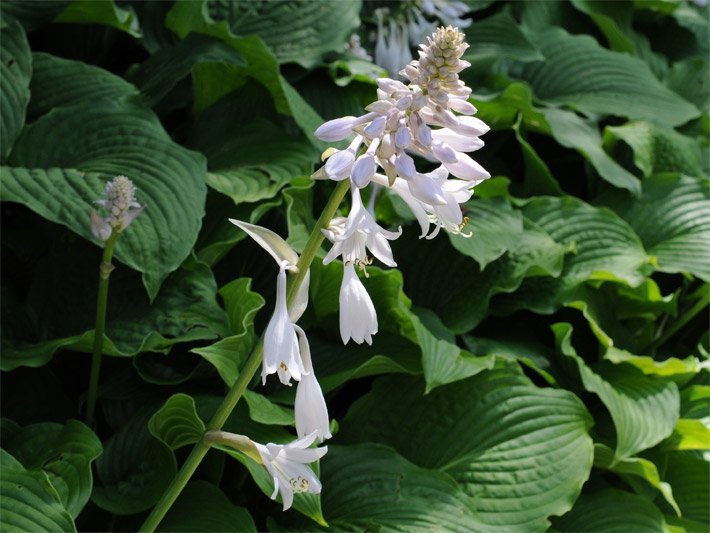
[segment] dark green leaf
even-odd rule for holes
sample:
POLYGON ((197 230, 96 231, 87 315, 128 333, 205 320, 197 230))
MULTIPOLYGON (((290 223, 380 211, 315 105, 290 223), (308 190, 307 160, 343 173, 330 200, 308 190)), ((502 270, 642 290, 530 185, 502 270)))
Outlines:
POLYGON ((407 459, 422 467, 441 470, 451 475, 474 501, 476 511, 468 525, 469 530, 485 531, 503 528, 507 531, 525 531, 544 529, 551 514, 560 514, 570 509, 590 471, 592 460, 592 442, 587 432, 593 422, 580 400, 567 391, 535 388, 520 372, 515 363, 507 363, 492 370, 453 384, 440 387, 422 398, 423 384, 415 378, 393 376, 376 381, 372 392, 354 404, 341 426, 340 437, 349 442, 375 441, 391 445, 407 459))
POLYGON ((24 468, 21 463, 4 450, 0 450, 0 511, 0 525, 4 531, 22 532, 26 531, 71 532, 76 531, 72 518, 64 508, 56 491, 49 481, 47 474, 42 471, 29 471, 24 468))
POLYGON ((652 503, 641 497, 634 494, 615 489, 605 489, 605 490, 582 496, 571 511, 558 519, 553 519, 553 525, 556 530, 563 532, 603 532, 626 533, 630 531, 639 532, 666 532, 667 528, 662 514, 652 503))
POLYGON ((257 532, 256 526, 248 511, 242 507, 235 506, 223 492, 217 487, 204 481, 198 480, 187 485, 158 527, 157 531, 173 532, 177 531, 184 532, 257 532))
POLYGON ((49 423, 35 424, 23 427, 13 434, 11 438, 3 440, 3 445, 28 471, 43 472, 59 496, 63 506, 75 519, 88 501, 92 490, 91 462, 102 453, 101 443, 93 432, 85 425, 75 420, 70 420, 64 425, 49 423))
POLYGON ((147 208, 123 234, 116 247, 116 258, 143 273, 144 283, 152 300, 166 276, 179 266, 188 255, 196 239, 204 212, 205 186, 203 180, 205 169, 203 157, 174 143, 150 111, 119 101, 97 101, 58 108, 32 124, 17 141, 10 159, 13 168, 2 168, 2 199, 23 202, 43 217, 66 226, 86 238, 95 241, 89 229, 88 214, 92 203, 101 196, 104 183, 118 175, 127 175, 138 188, 137 200, 147 208), (43 150, 37 151, 35 146, 43 146, 43 150))
POLYGON ((572 35, 560 28, 552 28, 536 34, 536 42, 547 61, 526 64, 523 77, 531 84, 537 97, 551 103, 567 104, 589 113, 604 113, 645 120, 672 126, 682 124, 699 115, 697 108, 668 89, 658 81, 644 62, 638 59, 601 48, 592 37, 585 35, 572 35))
POLYGON ((4 17, 0 22, 0 29, 3 35, 2 44, 0 44, 0 132, 2 136, 2 148, 0 152, 0 157, 4 160, 10 151, 15 140, 19 135, 25 123, 25 115, 30 97, 30 79, 32 75, 32 58, 26 35, 21 25, 16 21, 4 17))

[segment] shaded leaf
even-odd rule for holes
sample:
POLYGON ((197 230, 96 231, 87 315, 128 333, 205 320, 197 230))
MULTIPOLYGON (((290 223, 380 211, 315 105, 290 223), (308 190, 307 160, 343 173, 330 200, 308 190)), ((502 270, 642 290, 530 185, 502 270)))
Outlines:
POLYGON ((0 22, 3 38, 0 47, 0 132, 3 138, 0 156, 4 160, 10 151, 15 140, 19 135, 25 123, 25 116, 30 96, 30 79, 32 75, 32 58, 27 38, 20 23, 4 16, 0 22))
POLYGON ((585 389, 598 395, 610 413, 616 429, 616 442, 615 455, 617 460, 631 457, 659 443, 671 434, 678 420, 680 403, 679 393, 675 383, 645 375, 634 367, 623 363, 618 365, 602 364, 595 366, 594 371, 577 355, 571 344, 571 325, 560 323, 552 326, 561 353, 575 362, 585 389))
POLYGON ((62 505, 56 491, 52 486, 44 472, 40 471, 29 471, 24 468, 21 463, 4 450, 0 450, 0 492, 2 496, 0 500, 0 524, 5 531, 36 531, 59 532, 76 532, 72 518, 62 505))
POLYGON ((104 510, 120 515, 137 513, 148 509, 154 505, 166 490, 176 472, 176 460, 170 448, 163 442, 151 436, 148 430, 148 421, 153 412, 152 406, 146 406, 134 415, 125 426, 112 435, 105 444, 104 454, 96 461, 96 483, 91 500, 104 510))
POLYGON ((615 489, 607 489, 591 494, 586 494, 581 497, 570 512, 552 522, 556 530, 564 532, 594 532, 599 531, 625 533, 629 531, 642 532, 666 532, 667 528, 662 514, 651 502, 634 494, 615 489))
POLYGON ((695 176, 702 176, 700 146, 692 139, 680 134, 674 130, 644 122, 630 122, 620 126, 609 126, 604 129, 604 145, 612 146, 617 140, 622 140, 633 149, 635 165, 643 172, 644 177, 649 177, 653 174, 664 172, 677 172, 695 176))
POLYGON ((87 24, 94 23, 103 24, 125 32, 135 37, 140 37, 141 33, 138 24, 138 20, 132 10, 120 7, 115 4, 113 0, 73 0, 54 20, 54 22, 75 23, 80 23, 87 24))
POLYGON ((476 500, 462 492, 451 477, 447 474, 418 467, 385 446, 370 444, 348 446, 330 446, 327 458, 323 460, 323 490, 323 506, 327 520, 332 527, 343 530, 369 530, 374 529, 420 531, 443 529, 449 531, 471 531, 476 522, 476 500))
POLYGON ((93 483, 90 463, 102 453, 101 443, 95 434, 85 425, 75 420, 70 420, 64 425, 53 423, 44 423, 28 425, 15 432, 10 439, 3 439, 3 445, 28 471, 43 472, 57 493, 63 506, 75 519, 89 500, 93 483))
POLYGON ((214 531, 227 532, 258 531, 247 509, 234 505, 224 493, 217 487, 205 481, 198 480, 190 483, 185 487, 176 501, 159 525, 157 531, 175 532, 210 532, 214 531))

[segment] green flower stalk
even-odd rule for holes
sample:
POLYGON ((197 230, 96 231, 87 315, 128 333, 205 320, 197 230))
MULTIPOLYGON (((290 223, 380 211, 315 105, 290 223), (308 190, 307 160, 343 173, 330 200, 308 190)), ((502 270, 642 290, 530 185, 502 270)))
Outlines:
POLYGON ((93 351, 87 399, 86 424, 92 426, 94 422, 96 400, 97 396, 105 328, 109 281, 110 275, 114 268, 112 262, 113 250, 120 234, 145 209, 135 199, 135 188, 131 180, 124 176, 119 176, 107 183, 104 190, 105 197, 94 202, 109 213, 103 218, 92 208, 90 215, 91 230, 94 236, 105 243, 102 259, 99 268, 99 283, 97 301, 93 351))

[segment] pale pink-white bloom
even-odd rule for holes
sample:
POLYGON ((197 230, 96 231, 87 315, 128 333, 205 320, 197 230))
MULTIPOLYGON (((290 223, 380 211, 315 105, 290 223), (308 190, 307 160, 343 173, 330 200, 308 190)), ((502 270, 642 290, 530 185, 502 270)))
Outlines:
POLYGON ((339 295, 340 315, 340 331, 342 340, 345 345, 351 339, 360 344, 364 341, 372 345, 372 335, 377 334, 378 328, 377 315, 372 301, 367 291, 355 272, 353 263, 347 262, 344 266, 344 272, 339 295))
POLYGON ((315 432, 319 442, 332 437, 330 430, 329 417, 324 395, 315 375, 311 358, 310 347, 304 331, 300 327, 295 326, 299 339, 300 354, 304 370, 297 387, 294 407, 296 430, 300 438, 315 432))
POLYGON ((104 197, 94 202, 108 213, 104 218, 92 209, 90 213, 90 228, 94 236, 103 241, 107 241, 114 231, 120 232, 133 222, 138 215, 144 210, 145 206, 141 206, 135 199, 136 189, 131 180, 125 176, 118 176, 111 181, 106 183, 104 190, 104 197))
POLYGON ((257 450, 264 466, 273 479, 274 489, 271 499, 276 499, 277 495, 281 494, 284 511, 289 509, 293 503, 294 493, 301 493, 306 492, 316 494, 320 493, 322 488, 321 484, 314 472, 308 465, 322 458, 327 452, 327 447, 312 448, 308 447, 317 439, 317 432, 313 432, 286 445, 269 443, 265 445, 258 443, 253 443, 257 450))

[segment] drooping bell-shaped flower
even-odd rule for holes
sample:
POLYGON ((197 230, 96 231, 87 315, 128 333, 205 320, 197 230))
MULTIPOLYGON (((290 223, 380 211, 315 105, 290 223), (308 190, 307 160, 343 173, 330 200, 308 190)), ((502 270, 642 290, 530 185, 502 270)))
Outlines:
POLYGON ((347 262, 344 266, 344 272, 339 295, 340 315, 340 331, 342 340, 345 345, 351 339, 360 344, 364 341, 372 345, 372 335, 377 334, 378 328, 377 315, 372 301, 367 291, 355 272, 353 263, 347 262))
POLYGON ((290 378, 299 381, 304 371, 302 365, 294 323, 299 319, 305 310, 308 301, 309 273, 306 274, 289 311, 287 304, 287 289, 286 270, 297 271, 298 255, 280 236, 265 228, 234 219, 229 220, 244 231, 272 256, 280 267, 277 280, 276 301, 275 310, 266 328, 263 354, 262 377, 263 384, 269 374, 277 373, 281 382, 286 385, 290 385, 290 378))
POLYGON ((262 374, 262 384, 266 383, 266 377, 270 374, 277 373, 281 382, 285 385, 290 385, 290 378, 299 382, 304 371, 300 356, 298 341, 295 329, 288 313, 286 298, 286 274, 287 262, 282 262, 277 280, 276 301, 274 312, 267 326, 264 339, 262 374))
POLYGON ((300 327, 295 326, 299 339, 300 354, 303 365, 304 372, 297 387, 294 407, 296 428, 299 438, 315 432, 320 443, 331 437, 329 418, 327 407, 321 387, 316 378, 312 364, 309 344, 304 331, 300 327))

